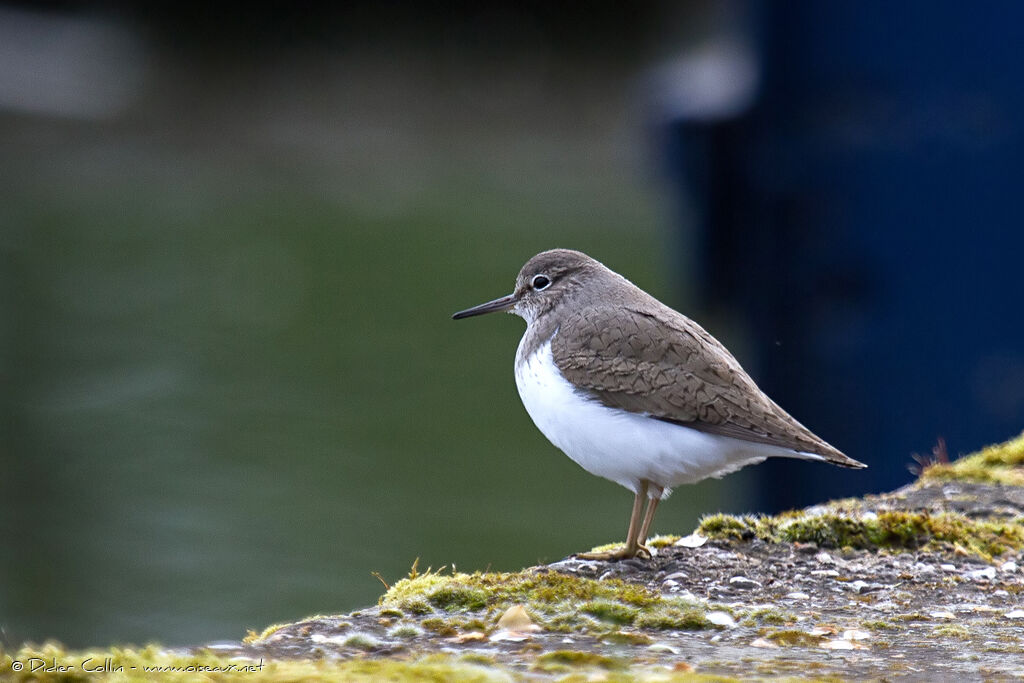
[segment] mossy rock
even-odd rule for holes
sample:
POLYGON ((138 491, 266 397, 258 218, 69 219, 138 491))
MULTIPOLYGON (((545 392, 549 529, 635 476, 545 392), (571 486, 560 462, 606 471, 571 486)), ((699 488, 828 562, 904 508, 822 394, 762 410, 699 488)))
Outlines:
POLYGON ((1000 484, 1012 486, 1024 486, 1024 432, 1018 438, 1003 443, 987 447, 976 453, 949 463, 933 463, 925 468, 921 476, 922 481, 964 481, 982 483, 1000 484))

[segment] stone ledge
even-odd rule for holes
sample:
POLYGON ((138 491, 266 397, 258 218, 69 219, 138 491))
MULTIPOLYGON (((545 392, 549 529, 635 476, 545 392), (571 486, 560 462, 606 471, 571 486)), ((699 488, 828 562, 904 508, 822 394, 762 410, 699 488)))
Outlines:
MULTIPOLYGON (((889 494, 837 501, 774 517, 711 515, 690 536, 654 538, 655 556, 649 560, 594 562, 571 558, 518 572, 471 574, 414 570, 387 590, 376 606, 344 615, 320 616, 272 627, 244 639, 176 652, 155 647, 90 653, 97 662, 108 656, 115 665, 232 666, 263 665, 245 675, 284 681, 305 678, 352 680, 718 680, 753 677, 932 679, 1024 677, 1024 487, 1016 485, 1024 456, 1024 436, 950 464, 930 464, 916 483, 889 494)), ((28 678, 11 667, 33 656, 58 663, 84 657, 53 645, 5 653, 0 660, 0 677, 28 678)), ((31 679, 68 678, 68 673, 41 673, 31 679)), ((238 678, 238 672, 205 672, 214 678, 238 678)), ((133 671, 99 674, 132 678, 133 671)), ((197 671, 166 675, 195 676, 197 671)))

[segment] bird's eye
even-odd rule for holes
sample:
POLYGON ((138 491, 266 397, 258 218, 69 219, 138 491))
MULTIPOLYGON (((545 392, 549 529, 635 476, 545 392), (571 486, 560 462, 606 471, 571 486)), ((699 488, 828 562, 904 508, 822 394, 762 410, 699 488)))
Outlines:
POLYGON ((542 290, 548 287, 551 283, 550 279, 544 275, 536 275, 532 281, 532 287, 536 290, 542 290))

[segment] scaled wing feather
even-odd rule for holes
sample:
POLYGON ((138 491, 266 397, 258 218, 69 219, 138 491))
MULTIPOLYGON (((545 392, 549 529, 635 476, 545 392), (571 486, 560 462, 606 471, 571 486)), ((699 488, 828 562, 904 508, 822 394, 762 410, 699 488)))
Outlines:
POLYGON ((647 415, 711 433, 819 455, 840 465, 855 463, 800 424, 761 391, 724 346, 693 321, 660 304, 658 311, 624 307, 600 307, 581 310, 565 319, 551 342, 556 365, 569 382, 587 391, 605 405, 647 415))

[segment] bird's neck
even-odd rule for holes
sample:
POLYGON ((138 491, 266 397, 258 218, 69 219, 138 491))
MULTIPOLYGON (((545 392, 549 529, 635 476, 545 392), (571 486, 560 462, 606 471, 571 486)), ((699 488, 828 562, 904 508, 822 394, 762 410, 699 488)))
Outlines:
POLYGON ((516 363, 518 365, 524 362, 529 358, 546 342, 554 335, 558 327, 558 318, 550 313, 546 313, 539 316, 527 323, 527 328, 517 350, 516 363))

